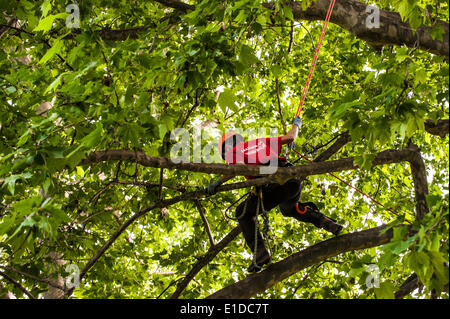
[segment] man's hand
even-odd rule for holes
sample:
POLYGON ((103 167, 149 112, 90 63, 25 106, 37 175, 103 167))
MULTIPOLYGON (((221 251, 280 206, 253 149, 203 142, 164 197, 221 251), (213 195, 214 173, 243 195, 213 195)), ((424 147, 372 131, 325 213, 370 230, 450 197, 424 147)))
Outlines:
POLYGON ((209 195, 214 195, 216 192, 216 188, 222 184, 223 183, 221 179, 219 179, 211 183, 207 186, 206 190, 209 195))
POLYGON ((302 125, 302 121, 300 117, 299 116, 295 116, 294 120, 293 121, 293 125, 295 125, 300 128, 302 125))
POLYGON ((293 125, 290 131, 285 135, 281 137, 281 144, 283 145, 287 144, 291 144, 294 142, 298 135, 298 131, 300 126, 302 125, 302 121, 300 117, 298 116, 296 116, 293 121, 293 125))

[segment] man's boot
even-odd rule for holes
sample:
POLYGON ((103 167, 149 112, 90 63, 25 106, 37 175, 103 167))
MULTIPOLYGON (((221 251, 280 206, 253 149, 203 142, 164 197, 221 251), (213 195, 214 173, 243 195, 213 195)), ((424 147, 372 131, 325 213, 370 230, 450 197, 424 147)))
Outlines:
POLYGON ((343 228, 343 226, 339 225, 335 220, 330 218, 326 216, 318 210, 317 206, 313 202, 301 203, 297 202, 296 209, 299 214, 296 218, 304 222, 308 222, 314 224, 316 227, 324 229, 328 231, 337 236, 343 228))
POLYGON ((252 261, 251 265, 246 270, 250 273, 255 273, 260 271, 264 265, 270 263, 271 259, 271 255, 269 251, 265 247, 264 243, 258 243, 258 245, 256 255, 256 261, 252 260, 252 261))

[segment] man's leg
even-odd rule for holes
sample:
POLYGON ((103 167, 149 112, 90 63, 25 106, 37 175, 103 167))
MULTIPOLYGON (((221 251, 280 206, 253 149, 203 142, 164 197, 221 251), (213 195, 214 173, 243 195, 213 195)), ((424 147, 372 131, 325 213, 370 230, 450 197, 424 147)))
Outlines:
POLYGON ((237 218, 245 240, 247 245, 256 256, 256 265, 252 262, 251 266, 248 269, 249 272, 255 272, 260 270, 263 265, 269 263, 271 259, 271 255, 267 250, 264 241, 260 232, 256 227, 256 223, 255 219, 258 206, 258 197, 252 194, 236 208, 236 218, 237 218))
POLYGON ((311 202, 302 203, 298 202, 301 192, 300 179, 292 179, 277 188, 273 195, 283 200, 279 205, 281 211, 284 216, 291 217, 303 222, 311 223, 317 227, 322 228, 337 236, 343 227, 336 223, 337 222, 321 213, 316 205, 311 202))
POLYGON ((303 203, 297 202, 295 206, 285 210, 283 214, 285 216, 293 217, 298 220, 303 222, 310 223, 319 228, 324 229, 332 233, 337 236, 339 234, 343 227, 334 220, 320 212, 318 208, 314 203, 310 202, 303 203))

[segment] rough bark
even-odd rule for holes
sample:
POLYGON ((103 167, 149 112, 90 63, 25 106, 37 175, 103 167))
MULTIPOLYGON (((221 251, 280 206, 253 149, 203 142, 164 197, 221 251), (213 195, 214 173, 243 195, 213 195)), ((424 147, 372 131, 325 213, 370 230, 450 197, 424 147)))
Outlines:
POLYGON ((383 225, 378 227, 333 238, 309 247, 294 254, 281 261, 271 265, 261 272, 247 276, 246 278, 222 289, 209 296, 208 298, 215 299, 244 299, 249 298, 260 292, 262 292, 271 287, 275 284, 304 269, 325 260, 346 252, 379 246, 388 243, 392 237, 393 233, 392 229, 382 232, 386 226, 383 225))
MULTIPOLYGON (((187 162, 183 163, 174 163, 170 158, 154 157, 148 156, 143 151, 136 152, 129 150, 108 150, 104 151, 96 151, 89 154, 86 159, 81 161, 79 165, 89 165, 100 162, 109 161, 123 161, 136 162, 142 166, 158 168, 164 168, 206 173, 239 176, 261 176, 260 169, 265 166, 251 165, 234 165, 218 164, 196 163, 187 162)), ((276 173, 271 175, 265 175, 264 180, 258 182, 254 185, 261 185, 279 176, 284 178, 303 177, 347 170, 358 169, 353 157, 331 161, 321 162, 316 162, 304 165, 281 168, 277 168, 276 173)), ((378 153, 372 163, 373 166, 389 164, 407 161, 410 159, 414 152, 408 149, 402 150, 388 150, 378 153)))
MULTIPOLYGON (((372 10, 367 10, 367 4, 356 0, 337 0, 334 7, 330 22, 336 24, 363 40, 376 47, 381 47, 385 45, 404 45, 410 47, 416 47, 434 54, 449 58, 449 26, 448 22, 442 21, 437 21, 444 29, 445 33, 442 41, 437 40, 433 40, 429 32, 431 28, 423 26, 414 31, 407 22, 403 22, 399 13, 384 10, 380 10, 380 23, 379 28, 368 28, 366 21, 372 10)), ((318 0, 305 10, 302 10, 300 1, 292 1, 288 2, 293 11, 295 20, 324 20, 329 4, 329 0, 318 0)), ((274 7, 273 2, 265 5, 267 7, 274 7)))
MULTIPOLYGON (((64 290, 57 287, 64 287, 64 279, 61 275, 57 275, 57 277, 55 278, 50 278, 46 279, 52 284, 49 284, 48 289, 44 294, 43 298, 46 299, 63 299, 65 294, 64 290)), ((48 256, 52 262, 56 267, 60 267, 66 264, 65 260, 61 259, 61 254, 60 254, 56 252, 49 252, 48 256)))
POLYGON ((419 280, 417 275, 415 273, 408 277, 405 281, 402 285, 401 285, 399 289, 395 294, 395 299, 401 299, 408 295, 416 289, 420 287, 421 284, 419 280))
MULTIPOLYGON (((436 23, 441 25, 444 29, 443 41, 433 39, 430 34, 430 27, 423 26, 414 31, 407 22, 403 22, 399 13, 384 10, 380 10, 380 24, 378 28, 369 28, 366 21, 372 11, 367 9, 367 4, 356 0, 337 0, 331 17, 330 22, 339 26, 375 47, 381 47, 387 45, 404 45, 411 48, 416 47, 434 54, 449 58, 449 26, 448 22, 438 20, 436 23)), ((306 10, 302 10, 301 1, 289 1, 285 3, 292 8, 295 20, 324 20, 328 8, 329 0, 319 0, 312 3, 306 10)), ((173 8, 184 12, 195 9, 194 5, 189 5, 179 1, 156 1, 165 6, 173 8)), ((273 1, 269 3, 264 3, 263 6, 269 9, 274 9, 275 5, 273 1)))
POLYGON ((442 137, 444 137, 449 134, 449 119, 440 119, 436 122, 428 118, 425 122, 425 130, 430 134, 436 135, 442 137))
POLYGON ((350 134, 348 132, 344 132, 331 146, 317 157, 314 160, 314 162, 320 162, 328 160, 332 156, 338 152, 341 148, 351 140, 350 134))
POLYGON ((412 151, 412 155, 409 161, 410 165, 411 174, 413 179, 415 195, 416 209, 416 220, 421 220, 429 211, 429 209, 426 201, 426 197, 428 194, 428 186, 425 165, 419 149, 415 144, 410 144, 408 148, 412 151))

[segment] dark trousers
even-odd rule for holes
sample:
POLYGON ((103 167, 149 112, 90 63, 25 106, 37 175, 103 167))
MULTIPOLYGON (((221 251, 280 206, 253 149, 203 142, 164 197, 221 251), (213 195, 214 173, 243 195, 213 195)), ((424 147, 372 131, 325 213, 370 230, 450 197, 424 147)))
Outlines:
MULTIPOLYGON (((301 214, 298 213, 295 206, 300 197, 301 191, 301 181, 298 179, 291 179, 282 185, 274 183, 262 186, 262 193, 263 203, 265 211, 269 211, 277 206, 279 206, 283 216, 292 217, 301 221, 305 221, 301 214)), ((256 224, 255 219, 258 203, 258 196, 252 194, 236 208, 236 215, 244 237, 247 244, 252 251, 254 251, 255 239, 255 232, 256 224), (245 205, 246 205, 245 214, 243 214, 245 205)), ((260 232, 257 231, 257 247, 263 247, 264 242, 260 232)))

